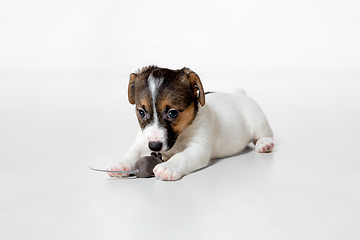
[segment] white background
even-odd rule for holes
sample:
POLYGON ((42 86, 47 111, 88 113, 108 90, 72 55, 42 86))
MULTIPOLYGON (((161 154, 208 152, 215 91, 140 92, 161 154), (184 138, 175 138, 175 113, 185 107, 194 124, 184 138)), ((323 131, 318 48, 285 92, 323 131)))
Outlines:
POLYGON ((112 238, 161 239, 360 239, 360 187, 358 147, 360 132, 359 92, 360 88, 360 1, 341 1, 134 1, 0 1, 0 185, 0 239, 108 239, 112 238), (266 114, 275 133, 275 151, 270 154, 256 154, 252 145, 240 155, 215 161, 209 167, 191 174, 176 182, 167 183, 154 179, 111 179, 102 173, 90 172, 88 165, 105 169, 123 156, 133 141, 138 128, 133 108, 127 101, 128 74, 148 64, 171 68, 189 67, 199 74, 206 91, 233 91, 241 86, 260 104, 266 114))
POLYGON ((166 67, 177 68, 185 65, 203 73, 211 74, 236 73, 243 72, 324 70, 339 71, 358 71, 360 62, 359 4, 357 0, 335 1, 185 1, 179 2, 165 1, 77 1, 1 1, 0 9, 1 19, 1 56, 0 63, 2 71, 86 71, 107 72, 132 71, 144 65, 155 64, 166 67))

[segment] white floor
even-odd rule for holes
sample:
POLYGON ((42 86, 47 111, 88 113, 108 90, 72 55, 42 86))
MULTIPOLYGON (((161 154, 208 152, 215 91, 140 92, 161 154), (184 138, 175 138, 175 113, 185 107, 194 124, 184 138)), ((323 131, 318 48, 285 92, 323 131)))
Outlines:
POLYGON ((134 139, 138 128, 133 108, 127 101, 126 91, 128 72, 115 75, 58 74, 32 73, 34 74, 0 75, 0 239, 213 239, 360 239, 360 159, 359 155, 360 133, 360 74, 340 73, 300 73, 233 76, 221 80, 200 74, 206 91, 233 91, 237 87, 242 87, 261 105, 269 120, 275 134, 275 151, 270 154, 257 154, 251 146, 241 154, 230 158, 214 160, 210 166, 187 176, 176 182, 166 182, 155 179, 137 179, 133 178, 111 179, 105 173, 93 172, 87 166, 106 168, 121 158, 134 139))

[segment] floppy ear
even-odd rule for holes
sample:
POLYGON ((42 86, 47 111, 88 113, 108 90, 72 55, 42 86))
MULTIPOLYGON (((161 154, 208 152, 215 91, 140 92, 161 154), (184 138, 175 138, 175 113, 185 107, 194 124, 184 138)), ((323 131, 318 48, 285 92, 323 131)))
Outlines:
POLYGON ((198 99, 198 100, 202 107, 203 106, 205 105, 205 96, 202 84, 198 75, 194 72, 186 68, 183 69, 187 75, 191 83, 196 91, 196 92, 198 99))
POLYGON ((131 105, 135 104, 135 81, 137 77, 137 75, 133 73, 130 76, 130 78, 128 88, 128 99, 131 105))

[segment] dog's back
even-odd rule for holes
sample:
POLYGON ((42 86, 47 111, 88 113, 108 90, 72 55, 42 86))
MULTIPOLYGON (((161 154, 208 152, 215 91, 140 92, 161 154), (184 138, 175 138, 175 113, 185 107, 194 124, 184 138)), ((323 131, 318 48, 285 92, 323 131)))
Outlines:
POLYGON ((198 116, 197 116, 202 123, 208 122, 208 131, 212 140, 212 158, 224 157, 238 153, 244 149, 249 142, 258 140, 258 135, 260 135, 272 137, 272 131, 264 114, 259 105, 243 91, 238 91, 234 94, 224 93, 212 93, 206 95, 206 105, 200 109, 198 116))

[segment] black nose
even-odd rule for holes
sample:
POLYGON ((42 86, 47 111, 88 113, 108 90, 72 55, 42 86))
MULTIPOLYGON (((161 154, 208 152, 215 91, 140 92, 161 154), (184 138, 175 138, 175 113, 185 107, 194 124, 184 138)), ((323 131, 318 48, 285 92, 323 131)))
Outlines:
POLYGON ((157 141, 155 142, 149 142, 149 149, 153 151, 160 151, 162 148, 162 142, 157 141))

